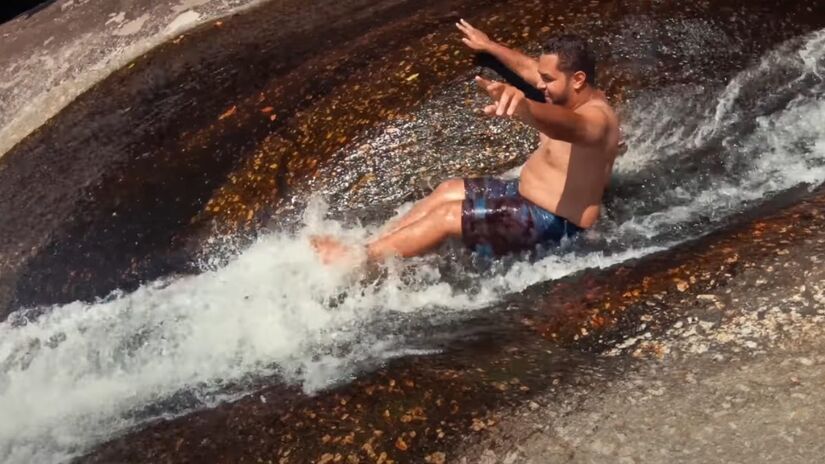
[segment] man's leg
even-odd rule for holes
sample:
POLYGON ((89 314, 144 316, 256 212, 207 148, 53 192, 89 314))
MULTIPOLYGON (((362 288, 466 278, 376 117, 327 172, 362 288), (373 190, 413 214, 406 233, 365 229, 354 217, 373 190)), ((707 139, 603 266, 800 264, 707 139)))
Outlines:
POLYGON ((462 201, 446 201, 432 208, 416 221, 394 231, 369 244, 367 248, 368 257, 372 260, 380 260, 393 255, 408 257, 421 255, 433 248, 450 236, 461 235, 462 201))
POLYGON ((389 225, 389 230, 381 236, 384 237, 390 235, 411 224, 420 220, 430 213, 433 209, 444 203, 454 201, 462 201, 465 197, 465 187, 463 179, 457 179, 451 179, 443 182, 429 195, 415 204, 413 208, 395 222, 389 225))

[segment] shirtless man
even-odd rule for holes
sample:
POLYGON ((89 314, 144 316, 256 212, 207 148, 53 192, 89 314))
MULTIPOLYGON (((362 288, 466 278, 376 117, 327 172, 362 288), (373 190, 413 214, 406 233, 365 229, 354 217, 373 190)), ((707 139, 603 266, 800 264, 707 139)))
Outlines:
MULTIPOLYGON (((527 82, 543 92, 547 104, 526 99, 524 93, 511 85, 475 77, 477 84, 490 95, 492 103, 484 108, 485 114, 495 117, 515 118, 539 130, 540 144, 523 166, 519 179, 507 181, 489 177, 447 180, 417 204, 384 234, 365 246, 368 260, 378 261, 391 256, 411 257, 423 254, 451 236, 460 236, 466 245, 480 253, 498 255, 532 248, 539 244, 552 244, 592 226, 598 220, 602 197, 609 180, 618 149, 619 133, 617 117, 600 90, 595 87, 595 61, 584 39, 569 35, 553 37, 547 41, 538 60, 494 42, 486 34, 462 20, 456 25, 463 34, 462 41, 473 50, 491 54, 527 82)), ((337 261, 352 251, 331 237, 316 237, 311 241, 325 263, 337 261)))

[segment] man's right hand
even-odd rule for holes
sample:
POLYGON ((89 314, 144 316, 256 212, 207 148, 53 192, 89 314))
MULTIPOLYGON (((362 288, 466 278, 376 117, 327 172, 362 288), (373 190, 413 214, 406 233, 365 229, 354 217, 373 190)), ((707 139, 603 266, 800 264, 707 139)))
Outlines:
POLYGON ((493 103, 484 107, 483 112, 489 116, 498 116, 511 117, 515 116, 526 122, 526 101, 524 92, 511 85, 502 82, 492 81, 476 75, 475 80, 479 87, 486 91, 493 101, 493 103))
POLYGON ((470 48, 476 51, 484 52, 488 51, 489 47, 495 43, 483 32, 475 28, 463 19, 461 19, 460 22, 456 23, 457 28, 464 34, 462 41, 470 48))

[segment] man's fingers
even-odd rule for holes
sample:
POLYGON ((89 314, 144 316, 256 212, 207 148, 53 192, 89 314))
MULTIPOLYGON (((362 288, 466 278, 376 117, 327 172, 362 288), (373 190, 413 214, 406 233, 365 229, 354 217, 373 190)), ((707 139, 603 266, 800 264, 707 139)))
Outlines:
POLYGON ((504 115, 509 105, 510 101, 513 97, 512 92, 504 92, 500 98, 498 104, 496 112, 497 115, 500 116, 504 115))
POLYGON ((521 102, 522 99, 520 95, 516 94, 514 94, 512 100, 511 100, 506 113, 508 117, 509 116, 513 116, 514 115, 516 110, 521 102))
POLYGON ((495 104, 496 104, 496 109, 495 114, 499 117, 502 113, 502 104, 504 100, 506 97, 506 95, 501 95, 495 104))
POLYGON ((505 85, 501 83, 496 81, 487 80, 481 84, 485 86, 485 88, 491 95, 499 93, 505 88, 505 85))
POLYGON ((461 20, 460 18, 460 23, 465 27, 470 30, 474 30, 475 29, 472 25, 462 18, 461 20))
POLYGON ((476 76, 475 79, 476 83, 485 90, 489 92, 491 91, 490 86, 491 88, 494 83, 495 85, 495 82, 484 78, 480 76, 476 76))
POLYGON ((519 105, 523 99, 523 94, 516 89, 500 82, 488 80, 480 76, 475 76, 476 83, 486 91, 494 101, 493 103, 484 107, 483 111, 488 115, 509 116, 513 116, 519 105))
POLYGON ((487 88, 488 92, 495 93, 501 91, 504 85, 498 82, 493 82, 488 85, 487 84, 486 90, 487 88))
POLYGON ((504 92, 507 90, 508 86, 503 83, 486 79, 476 75, 475 80, 477 85, 486 91, 490 97, 497 101, 500 100, 504 92))

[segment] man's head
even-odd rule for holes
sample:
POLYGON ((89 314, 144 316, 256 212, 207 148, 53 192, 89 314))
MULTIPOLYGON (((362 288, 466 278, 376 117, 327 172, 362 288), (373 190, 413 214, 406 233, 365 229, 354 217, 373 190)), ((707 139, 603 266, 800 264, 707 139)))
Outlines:
POLYGON ((553 37, 544 44, 542 54, 539 59, 539 69, 540 78, 539 89, 543 91, 547 100, 559 105, 566 105, 573 94, 595 85, 595 60, 586 41, 581 37, 574 35, 562 35, 553 37))

